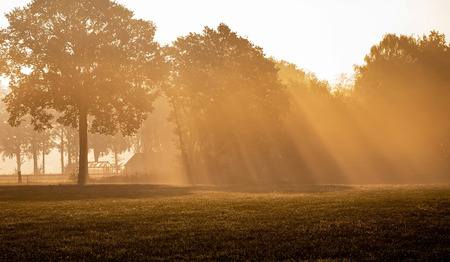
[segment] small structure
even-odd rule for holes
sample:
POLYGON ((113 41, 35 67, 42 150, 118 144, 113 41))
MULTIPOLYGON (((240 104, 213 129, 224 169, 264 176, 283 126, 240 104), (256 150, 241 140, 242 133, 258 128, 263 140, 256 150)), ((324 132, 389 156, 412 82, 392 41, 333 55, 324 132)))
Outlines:
POLYGON ((112 165, 107 161, 101 161, 97 162, 89 162, 88 165, 88 170, 90 174, 108 174, 112 173, 113 169, 112 165))
POLYGON ((135 153, 130 159, 124 166, 124 171, 127 173, 137 173, 142 174, 149 173, 151 164, 150 163, 150 155, 145 153, 135 153))

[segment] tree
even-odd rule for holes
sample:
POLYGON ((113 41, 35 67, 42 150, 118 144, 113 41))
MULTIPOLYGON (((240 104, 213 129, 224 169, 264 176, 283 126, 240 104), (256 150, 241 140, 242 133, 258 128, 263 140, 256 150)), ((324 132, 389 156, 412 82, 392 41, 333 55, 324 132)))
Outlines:
POLYGON ((342 150, 342 136, 336 134, 351 134, 353 129, 349 127, 348 111, 339 93, 332 93, 328 82, 317 78, 315 74, 306 72, 295 65, 286 61, 277 61, 278 75, 280 81, 287 86, 287 91, 291 99, 289 112, 283 119, 283 125, 286 134, 278 142, 286 170, 282 173, 287 176, 285 180, 300 180, 308 182, 343 182, 343 176, 336 162, 336 158, 329 149, 334 147, 336 153, 342 150))
POLYGON ((120 134, 118 134, 113 137, 112 136, 111 142, 109 145, 109 149, 114 155, 114 164, 116 172, 119 172, 120 168, 119 161, 119 154, 123 153, 129 149, 131 145, 130 144, 130 140, 126 137, 125 137, 120 134))
MULTIPOLYGON (((173 67, 172 84, 166 94, 174 109, 172 116, 178 132, 182 157, 187 170, 195 168, 195 172, 191 170, 188 174, 206 173, 213 182, 224 183, 234 182, 238 173, 261 173, 268 162, 262 161, 264 155, 271 155, 270 138, 279 123, 280 116, 286 111, 289 105, 284 85, 279 82, 275 65, 270 59, 266 58, 261 48, 231 31, 228 26, 221 24, 216 30, 206 27, 202 34, 192 33, 185 37, 179 37, 168 50, 168 55, 173 67)), ((191 177, 190 182, 196 180, 191 177)))
POLYGON ((40 130, 51 126, 52 110, 63 115, 57 121, 67 126, 78 127, 80 147, 78 184, 85 184, 88 179, 87 157, 88 153, 88 128, 94 133, 114 134, 119 131, 125 134, 133 134, 152 109, 151 105, 155 97, 154 88, 161 78, 164 60, 154 39, 156 27, 153 23, 133 18, 133 13, 121 5, 109 0, 35 0, 23 8, 19 8, 6 15, 10 25, 1 33, 1 44, 7 60, 6 76, 10 78, 10 87, 12 91, 5 99, 10 116, 9 123, 16 127, 25 115, 30 114, 35 129, 40 130), (93 120, 88 127, 88 116, 93 120))
MULTIPOLYGON (((450 168, 450 159, 445 159, 447 167, 439 159, 445 158, 445 147, 450 144, 450 124, 448 117, 450 110, 450 60, 450 46, 446 41, 444 35, 432 30, 427 36, 419 37, 390 34, 385 35, 381 41, 370 49, 370 53, 365 58, 365 64, 356 67, 355 94, 367 112, 367 118, 371 120, 371 129, 382 135, 378 138, 380 147, 385 152, 397 152, 395 158, 399 155, 408 160, 411 169, 404 172, 409 174, 422 172, 433 173, 446 173, 450 168), (446 167, 446 171, 437 169, 446 167), (394 149, 392 145, 397 145, 394 149)), ((406 165, 398 159, 394 159, 404 171, 406 165)))
POLYGON ((40 148, 42 156, 42 161, 41 172, 44 176, 45 172, 46 162, 46 155, 50 154, 52 149, 57 145, 54 140, 55 139, 55 135, 53 131, 54 130, 45 130, 40 132, 40 148))
POLYGON ((64 132, 65 142, 67 150, 67 164, 66 168, 64 168, 66 173, 70 173, 74 172, 77 168, 79 161, 78 155, 79 149, 77 146, 79 143, 79 137, 77 134, 77 130, 69 126, 70 127, 66 126, 64 128, 64 132))
POLYGON ((45 156, 49 154, 51 150, 55 145, 54 140, 53 142, 54 137, 53 133, 49 130, 32 131, 33 126, 27 126, 30 130, 28 140, 29 138, 29 145, 27 149, 28 153, 32 154, 33 162, 33 174, 36 175, 41 173, 45 175, 45 156), (42 164, 40 170, 38 164, 38 158, 40 154, 42 157, 42 164))
POLYGON ((61 174, 64 174, 65 172, 65 164, 64 157, 66 141, 65 140, 66 135, 65 133, 64 126, 57 124, 55 131, 54 129, 54 134, 57 139, 58 141, 59 139, 59 143, 57 146, 60 153, 61 170, 61 174))
POLYGON ((433 30, 429 35, 418 38, 410 36, 387 34, 379 44, 372 47, 369 54, 365 58, 365 64, 356 68, 355 93, 360 99, 367 103, 371 110, 389 112, 389 114, 402 115, 416 113, 417 118, 422 116, 431 120, 443 109, 450 110, 450 77, 448 73, 450 69, 450 45, 446 43, 445 36, 433 30))
MULTIPOLYGON (((21 181, 21 166, 24 162, 27 155, 27 149, 29 146, 30 129, 29 125, 23 125, 19 127, 11 127, 7 122, 8 117, 5 109, 5 105, 0 102, 0 152, 4 158, 16 158, 16 169, 18 176, 19 184, 21 181)), ((1 97, 3 97, 4 90, 1 90, 1 97)))
POLYGON ((109 148, 112 142, 113 138, 114 137, 106 135, 98 134, 90 134, 89 139, 90 140, 89 147, 93 150, 94 156, 94 161, 97 162, 99 161, 99 157, 106 155, 109 153, 109 148))

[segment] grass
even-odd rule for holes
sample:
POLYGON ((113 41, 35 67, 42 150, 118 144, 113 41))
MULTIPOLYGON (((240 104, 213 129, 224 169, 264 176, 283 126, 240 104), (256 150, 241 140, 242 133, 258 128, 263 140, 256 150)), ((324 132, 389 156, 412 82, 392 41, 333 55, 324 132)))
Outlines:
POLYGON ((57 260, 225 260, 340 260, 417 260, 440 261, 450 260, 450 185, 418 186, 298 186, 264 188, 254 187, 231 188, 223 187, 176 187, 149 185, 91 185, 83 187, 67 185, 57 186, 0 186, 0 261, 57 260))

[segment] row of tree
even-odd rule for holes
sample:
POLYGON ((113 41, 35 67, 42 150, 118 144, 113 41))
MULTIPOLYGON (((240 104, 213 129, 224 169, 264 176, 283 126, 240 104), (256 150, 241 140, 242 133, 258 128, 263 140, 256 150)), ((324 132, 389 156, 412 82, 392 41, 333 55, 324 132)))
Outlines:
MULTIPOLYGON (((1 34, 2 73, 10 78, 10 91, 4 100, 10 114, 8 123, 16 127, 26 118, 38 132, 51 128, 57 123, 79 129, 79 184, 85 184, 88 178, 87 164, 88 132, 115 135, 119 132, 126 136, 136 133, 153 108, 155 100, 171 109, 169 119, 175 128, 174 136, 183 168, 189 183, 230 183, 264 181, 349 182, 362 177, 390 181, 407 177, 423 177, 426 172, 448 177, 449 121, 449 47, 444 36, 436 32, 422 38, 388 35, 372 48, 363 65, 356 68, 354 79, 343 79, 335 88, 287 62, 267 58, 261 49, 222 24, 216 29, 206 27, 203 32, 180 37, 169 46, 161 47, 153 39, 156 28, 151 22, 134 19, 131 11, 109 0, 55 1, 34 0, 30 5, 7 14, 10 25, 1 34)), ((144 151, 156 151, 163 136, 155 133, 154 128, 167 120, 153 121, 153 125, 143 128, 144 151)))
MULTIPOLYGON (((15 159, 16 163, 16 172, 21 171, 22 164, 28 159, 33 160, 33 175, 46 174, 46 156, 54 150, 58 150, 60 154, 61 174, 76 172, 78 161, 79 148, 78 133, 76 129, 59 124, 55 124, 53 129, 48 129, 41 131, 36 131, 27 121, 16 128, 7 123, 8 117, 4 104, 0 102, 0 153, 5 158, 15 159)), ((119 155, 124 152, 130 150, 137 152, 143 151, 137 145, 141 144, 140 136, 124 137, 120 135, 112 136, 96 134, 89 134, 89 149, 93 152, 94 161, 99 162, 99 157, 113 154, 115 170, 121 170, 119 155)))

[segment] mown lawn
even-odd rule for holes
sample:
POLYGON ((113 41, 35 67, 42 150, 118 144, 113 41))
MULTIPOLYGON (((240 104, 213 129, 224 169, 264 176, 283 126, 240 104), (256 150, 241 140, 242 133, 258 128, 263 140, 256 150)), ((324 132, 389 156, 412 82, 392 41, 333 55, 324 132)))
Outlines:
POLYGON ((91 185, 83 187, 67 185, 57 186, 30 185, 26 186, 0 186, 0 261, 59 260, 251 260, 357 260, 407 260, 450 261, 450 185, 406 186, 298 186, 263 188, 259 187, 176 187, 149 185, 91 185))

